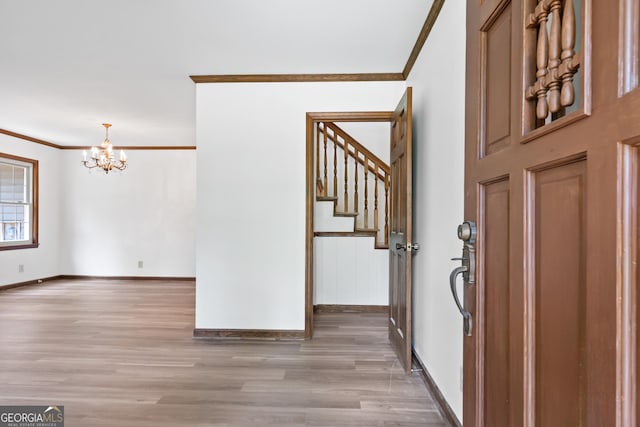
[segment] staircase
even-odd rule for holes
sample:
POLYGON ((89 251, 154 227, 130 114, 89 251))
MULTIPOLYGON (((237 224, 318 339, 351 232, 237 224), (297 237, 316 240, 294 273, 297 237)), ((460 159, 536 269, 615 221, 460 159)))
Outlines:
POLYGON ((353 229, 349 231, 331 232, 316 231, 313 235, 320 236, 336 235, 343 236, 374 236, 376 249, 389 249, 389 234, 388 225, 389 213, 390 171, 389 166, 333 122, 316 122, 315 127, 315 159, 316 199, 317 203, 333 203, 333 217, 353 218, 353 229))

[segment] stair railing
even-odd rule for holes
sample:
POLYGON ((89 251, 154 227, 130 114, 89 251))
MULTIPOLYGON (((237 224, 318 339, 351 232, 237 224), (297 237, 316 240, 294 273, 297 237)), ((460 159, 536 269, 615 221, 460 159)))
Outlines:
POLYGON ((388 246, 389 232, 388 224, 389 214, 390 169, 387 164, 333 122, 318 122, 316 126, 316 188, 318 200, 333 200, 336 204, 336 210, 346 214, 357 214, 355 231, 370 232, 376 236, 376 246, 388 246), (379 198, 384 198, 384 212, 379 211, 379 198), (370 209, 370 193, 373 193, 373 213, 370 209), (359 183, 362 178, 363 193, 361 198, 359 183), (381 222, 385 223, 382 229, 378 226, 381 222), (372 185, 368 184, 372 178, 372 185), (341 183, 343 188, 339 190, 341 183))

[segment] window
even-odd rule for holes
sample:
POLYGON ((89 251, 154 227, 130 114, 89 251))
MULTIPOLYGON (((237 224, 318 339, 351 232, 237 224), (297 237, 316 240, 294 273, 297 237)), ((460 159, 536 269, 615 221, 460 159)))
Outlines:
POLYGON ((38 218, 37 200, 38 176, 38 161, 0 153, 0 250, 28 248, 38 247, 38 234, 37 230, 38 218))

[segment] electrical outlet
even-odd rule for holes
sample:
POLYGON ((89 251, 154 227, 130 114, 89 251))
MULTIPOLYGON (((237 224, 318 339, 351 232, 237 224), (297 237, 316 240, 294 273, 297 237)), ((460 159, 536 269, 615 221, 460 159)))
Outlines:
POLYGON ((24 266, 23 264, 19 264, 18 267, 18 271, 19 273, 23 273, 24 271, 24 266))
POLYGON ((140 260, 138 262, 138 268, 141 269, 143 268, 143 262, 144 261, 140 260))

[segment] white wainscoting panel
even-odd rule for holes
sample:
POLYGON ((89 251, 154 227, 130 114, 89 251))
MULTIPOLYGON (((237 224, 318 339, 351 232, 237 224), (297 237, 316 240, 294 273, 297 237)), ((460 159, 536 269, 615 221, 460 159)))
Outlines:
POLYGON ((314 304, 363 305, 388 305, 388 250, 374 249, 374 237, 315 237, 314 242, 314 304))

